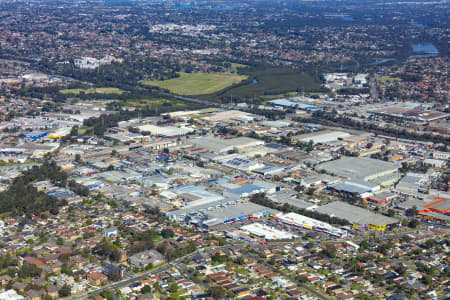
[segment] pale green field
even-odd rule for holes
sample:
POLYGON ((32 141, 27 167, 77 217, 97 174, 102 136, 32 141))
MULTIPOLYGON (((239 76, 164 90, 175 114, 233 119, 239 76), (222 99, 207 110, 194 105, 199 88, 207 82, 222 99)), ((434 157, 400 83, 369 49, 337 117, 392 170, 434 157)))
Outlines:
POLYGON ((247 79, 247 76, 234 74, 220 73, 187 73, 181 72, 179 78, 172 79, 161 81, 141 81, 142 84, 155 86, 167 89, 171 92, 182 95, 198 95, 214 93, 232 85, 240 82, 243 80, 247 79))
POLYGON ((377 81, 383 82, 387 82, 391 83, 403 81, 402 80, 401 78, 391 77, 381 77, 377 79, 379 80, 377 81))
POLYGON ((125 91, 123 91, 117 88, 108 88, 104 87, 106 88, 99 88, 79 89, 66 89, 60 90, 60 93, 65 94, 71 94, 78 95, 82 92, 84 92, 86 94, 96 93, 101 94, 121 94, 125 91))

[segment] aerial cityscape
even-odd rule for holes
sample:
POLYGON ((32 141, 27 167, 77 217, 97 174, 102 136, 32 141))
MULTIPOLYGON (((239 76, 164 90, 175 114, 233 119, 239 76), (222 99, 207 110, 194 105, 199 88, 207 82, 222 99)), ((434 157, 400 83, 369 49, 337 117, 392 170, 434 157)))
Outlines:
POLYGON ((96 299, 132 299, 357 300, 450 299, 450 59, 450 1, 316 0, 0 0, 0 300, 96 299))

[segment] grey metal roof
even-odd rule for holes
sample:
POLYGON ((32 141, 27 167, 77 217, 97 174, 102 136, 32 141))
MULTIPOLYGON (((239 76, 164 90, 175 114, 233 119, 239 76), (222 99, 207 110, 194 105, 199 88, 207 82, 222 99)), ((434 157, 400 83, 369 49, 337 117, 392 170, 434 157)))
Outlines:
POLYGON ((379 226, 380 225, 388 225, 400 222, 396 219, 373 213, 363 208, 359 207, 340 201, 336 201, 316 208, 317 212, 340 218, 345 219, 354 224, 371 224, 379 226))
POLYGON ((399 166, 392 163, 374 159, 369 158, 351 157, 346 157, 337 160, 323 163, 315 167, 318 170, 324 170, 330 173, 349 178, 366 180, 365 179, 371 177, 378 177, 383 176, 390 172, 394 172, 399 169, 399 166))

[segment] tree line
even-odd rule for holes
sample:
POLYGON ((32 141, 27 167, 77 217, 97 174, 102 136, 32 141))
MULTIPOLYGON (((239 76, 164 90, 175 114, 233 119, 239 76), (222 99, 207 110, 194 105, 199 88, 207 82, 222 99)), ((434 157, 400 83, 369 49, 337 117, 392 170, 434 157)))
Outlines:
POLYGON ((66 180, 67 176, 56 164, 54 161, 51 162, 46 161, 40 166, 36 166, 24 172, 22 176, 16 178, 5 191, 0 192, 0 213, 10 213, 14 215, 20 216, 25 214, 28 218, 34 215, 38 215, 45 211, 49 211, 53 214, 58 214, 58 208, 67 204, 67 201, 59 199, 53 196, 48 195, 42 191, 38 191, 37 188, 32 185, 33 182, 49 180, 54 183, 66 180))

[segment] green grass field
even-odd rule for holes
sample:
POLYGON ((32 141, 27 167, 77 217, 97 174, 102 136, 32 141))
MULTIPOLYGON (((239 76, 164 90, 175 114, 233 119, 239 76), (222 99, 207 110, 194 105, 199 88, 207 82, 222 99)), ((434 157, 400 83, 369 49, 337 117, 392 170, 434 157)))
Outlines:
POLYGON ((377 81, 382 82, 387 82, 391 83, 403 81, 402 80, 401 78, 393 77, 381 77, 377 79, 379 80, 377 81))
POLYGON ((201 95, 214 93, 247 79, 247 76, 234 74, 220 73, 184 73, 182 72, 178 78, 161 81, 141 81, 142 84, 160 87, 169 90, 170 92, 182 95, 201 95))
POLYGON ((95 93, 102 94, 121 94, 125 91, 123 91, 117 88, 108 88, 104 87, 106 88, 99 88, 79 89, 66 89, 60 90, 60 93, 65 94, 71 94, 78 95, 82 92, 84 92, 86 94, 91 94, 95 93))

